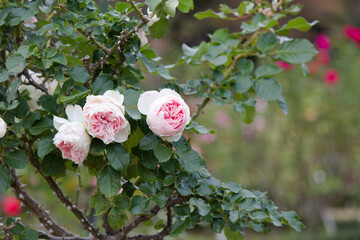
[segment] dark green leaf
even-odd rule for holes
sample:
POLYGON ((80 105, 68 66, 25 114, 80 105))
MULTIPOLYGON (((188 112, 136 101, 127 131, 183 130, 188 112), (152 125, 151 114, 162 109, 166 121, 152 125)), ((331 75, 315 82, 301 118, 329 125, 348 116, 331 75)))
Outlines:
POLYGON ((20 235, 19 240, 38 240, 38 232, 35 230, 31 229, 27 229, 24 231, 25 232, 20 235))
POLYGON ((160 142, 160 141, 159 137, 158 137, 152 133, 149 133, 142 138, 140 142, 140 149, 143 150, 150 150, 155 148, 160 142))
POLYGON ((164 17, 162 17, 150 27, 149 28, 151 37, 156 38, 163 38, 165 36, 168 24, 168 19, 164 17))
POLYGON ((130 7, 131 7, 131 4, 124 2, 117 2, 115 6, 115 10, 121 13, 123 12, 130 7))
POLYGON ((149 205, 149 199, 145 196, 140 195, 136 195, 132 197, 131 202, 130 208, 130 212, 136 215, 137 215, 141 214, 145 212, 149 205))
POLYGON ((90 76, 86 69, 82 66, 78 66, 80 65, 74 67, 69 70, 68 71, 68 72, 71 76, 76 82, 85 83, 90 77, 90 76))
POLYGON ((103 75, 98 76, 92 84, 93 93, 96 95, 101 95, 105 93, 106 91, 114 88, 113 79, 110 75, 105 74, 101 74, 103 75))
POLYGON ((63 111, 63 107, 61 104, 57 104, 56 98, 54 96, 50 95, 44 95, 39 98, 38 102, 42 107, 44 109, 51 113, 51 114, 59 116, 62 112, 63 111))
POLYGON ((292 29, 296 29, 305 32, 309 30, 312 26, 318 23, 318 21, 314 21, 311 23, 307 22, 303 17, 298 17, 294 19, 292 19, 287 23, 285 28, 283 29, 287 30, 292 29))
POLYGON ((185 150, 178 150, 175 152, 179 155, 179 159, 178 160, 180 164, 183 169, 190 172, 195 173, 199 171, 203 168, 205 167, 205 165, 204 161, 199 155, 196 151, 189 149, 185 150))
POLYGON ((17 79, 13 81, 12 81, 10 85, 6 91, 7 102, 8 101, 10 103, 15 99, 17 90, 18 88, 22 83, 21 79, 17 79))
POLYGON ((26 154, 23 151, 17 150, 10 152, 5 155, 5 162, 11 167, 21 169, 26 167, 28 163, 26 154))
POLYGON ((242 75, 246 75, 251 74, 254 68, 254 64, 251 60, 243 58, 239 60, 237 65, 239 70, 242 75))
POLYGON ((199 212, 200 215, 203 216, 207 215, 209 213, 210 209, 210 205, 208 203, 204 203, 206 202, 201 198, 195 199, 196 198, 191 198, 189 202, 192 205, 198 208, 199 212))
POLYGON ((117 195, 121 187, 121 174, 113 168, 111 166, 107 165, 100 171, 97 177, 97 181, 99 190, 105 195, 108 196, 113 196, 117 195))
POLYGON ((169 147, 167 147, 161 144, 160 144, 154 149, 154 153, 156 157, 159 161, 160 162, 165 162, 169 160, 171 158, 173 150, 169 147))
POLYGON ((194 9, 194 5, 193 0, 179 0, 179 3, 178 8, 181 12, 186 13, 190 12, 189 11, 194 9))
POLYGON ((7 81, 8 77, 9 76, 8 71, 3 69, 4 70, 0 70, 0 83, 3 82, 7 81))
POLYGON ((121 144, 117 143, 113 143, 113 144, 108 145, 107 150, 107 156, 110 163, 113 168, 121 172, 125 171, 126 167, 129 165, 130 161, 130 156, 128 152, 121 144))
POLYGON ((40 158, 42 158, 53 150, 55 149, 55 145, 53 143, 54 134, 50 134, 43 137, 39 140, 38 146, 37 153, 40 158))
POLYGON ((234 87, 234 89, 236 92, 243 93, 247 91, 251 88, 252 84, 252 77, 249 75, 244 75, 236 74, 231 77, 235 80, 234 87))
POLYGON ((119 208, 116 204, 110 211, 108 217, 108 222, 110 226, 114 229, 118 230, 122 228, 122 226, 124 226, 128 219, 126 214, 123 209, 119 208))
POLYGON ((63 54, 58 52, 55 56, 51 58, 51 61, 54 62, 64 65, 68 64, 67 63, 67 61, 64 55, 63 54))
POLYGON ((51 153, 46 155, 40 165, 40 167, 44 174, 48 176, 54 176, 61 175, 65 173, 65 160, 61 157, 55 154, 54 154, 51 153))
POLYGON ((10 186, 11 180, 10 170, 4 165, 0 165, 0 193, 1 193, 7 190, 8 187, 10 186))
POLYGON ((257 42, 257 47, 260 51, 264 52, 274 48, 278 43, 279 42, 274 33, 272 32, 266 32, 268 33, 261 34, 258 39, 257 42))
POLYGON ((273 64, 263 64, 258 67, 255 72, 256 78, 265 77, 269 77, 278 73, 282 71, 282 69, 277 66, 273 64))
POLYGON ((287 104, 285 100, 281 95, 277 100, 278 100, 278 103, 280 107, 283 111, 285 115, 288 115, 288 109, 287 104))
POLYGON ((39 121, 35 122, 35 123, 30 130, 30 133, 33 135, 38 135, 46 130, 53 128, 53 120, 48 117, 44 117, 39 121))

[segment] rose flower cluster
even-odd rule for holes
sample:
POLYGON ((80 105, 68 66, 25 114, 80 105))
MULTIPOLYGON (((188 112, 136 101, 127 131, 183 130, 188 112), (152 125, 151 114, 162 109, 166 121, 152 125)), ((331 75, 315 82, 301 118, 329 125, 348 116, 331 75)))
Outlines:
MULTIPOLYGON (((69 159, 80 165, 86 158, 89 152, 91 141, 91 137, 101 139, 105 144, 109 144, 113 142, 121 143, 126 141, 131 131, 129 123, 125 117, 124 96, 117 91, 109 90, 102 95, 93 95, 87 96, 85 104, 82 109, 79 105, 72 106, 72 105, 67 106, 65 111, 68 119, 66 119, 55 116, 53 120, 54 126, 58 131, 53 140, 55 146, 61 150, 63 159, 69 159)), ((152 132, 164 140, 171 142, 179 140, 185 127, 190 121, 190 111, 188 106, 179 94, 170 89, 162 89, 160 92, 156 91, 147 91, 141 94, 137 105, 140 112, 147 116, 146 121, 152 132)))

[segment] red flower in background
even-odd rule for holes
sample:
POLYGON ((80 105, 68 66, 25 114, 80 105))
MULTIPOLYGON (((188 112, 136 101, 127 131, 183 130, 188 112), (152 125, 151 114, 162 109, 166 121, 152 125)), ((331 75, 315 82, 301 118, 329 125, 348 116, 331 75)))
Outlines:
POLYGON ((291 65, 283 61, 277 61, 276 64, 278 67, 284 70, 288 70, 293 68, 296 66, 292 65, 291 65))
POLYGON ((338 83, 340 79, 340 75, 338 71, 334 69, 330 69, 326 70, 323 76, 323 80, 326 85, 331 86, 332 86, 338 83))
POLYGON ((324 34, 325 33, 321 33, 316 37, 315 41, 315 45, 317 49, 324 50, 330 50, 331 46, 331 41, 328 35, 324 34))
POLYGON ((328 51, 319 51, 316 58, 317 62, 318 62, 323 65, 326 65, 330 63, 331 59, 330 55, 328 51))
POLYGON ((345 25, 343 28, 343 32, 345 36, 357 43, 360 44, 360 28, 354 27, 356 26, 349 25, 345 25))
POLYGON ((12 196, 9 196, 5 197, 2 203, 2 207, 3 211, 4 212, 6 216, 19 216, 21 213, 21 203, 16 197, 12 196))

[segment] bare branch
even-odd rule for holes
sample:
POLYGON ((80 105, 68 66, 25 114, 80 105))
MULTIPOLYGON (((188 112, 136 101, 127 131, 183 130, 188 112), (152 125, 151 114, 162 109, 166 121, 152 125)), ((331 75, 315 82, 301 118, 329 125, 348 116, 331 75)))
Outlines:
POLYGON ((76 236, 62 237, 57 236, 49 235, 43 232, 42 231, 39 235, 39 239, 57 240, 90 240, 90 238, 85 238, 76 236))
POLYGON ((130 3, 140 17, 143 21, 149 21, 149 18, 147 16, 143 14, 141 10, 139 9, 133 0, 129 0, 130 3))
POLYGON ((88 220, 83 213, 78 207, 77 205, 71 202, 69 198, 65 196, 65 195, 57 184, 52 177, 48 176, 45 175, 42 171, 40 167, 40 163, 38 161, 34 156, 33 158, 33 152, 31 151, 31 147, 27 146, 31 164, 33 165, 42 176, 56 195, 58 198, 68 209, 70 211, 75 215, 86 230, 92 234, 95 239, 97 239, 102 240, 106 238, 101 234, 101 232, 94 227, 88 220))
POLYGON ((30 74, 28 69, 26 67, 21 74, 25 76, 28 79, 29 83, 29 84, 42 91, 46 94, 48 94, 48 89, 42 84, 37 83, 32 77, 30 74))
POLYGON ((24 189, 24 188, 16 174, 14 169, 11 169, 12 182, 11 186, 13 189, 18 199, 35 215, 46 229, 54 235, 57 236, 72 236, 74 235, 70 232, 59 226, 50 216, 40 205, 37 201, 30 196, 28 194, 24 189))

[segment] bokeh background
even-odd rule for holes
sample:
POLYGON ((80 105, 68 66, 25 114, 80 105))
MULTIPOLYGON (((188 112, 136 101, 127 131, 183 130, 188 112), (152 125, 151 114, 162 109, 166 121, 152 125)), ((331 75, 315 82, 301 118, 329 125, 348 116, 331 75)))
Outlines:
MULTIPOLYGON (((290 35, 305 37, 313 41, 319 51, 318 56, 308 64, 311 76, 305 77, 299 67, 278 63, 285 70, 278 77, 289 109, 288 116, 284 114, 277 104, 259 99, 256 105, 256 113, 251 124, 244 123, 244 116, 233 112, 230 106, 218 106, 213 103, 208 106, 198 122, 207 127, 216 131, 216 134, 199 135, 189 134, 195 148, 206 160, 210 172, 216 177, 224 181, 232 181, 240 183, 247 189, 258 189, 267 193, 282 210, 296 210, 307 227, 301 234, 285 227, 278 229, 267 235, 260 235, 247 230, 245 239, 250 240, 270 239, 295 240, 313 239, 318 240, 360 240, 360 127, 360 0, 298 0, 304 7, 301 13, 308 21, 319 20, 320 22, 307 33, 293 31, 290 35)), ((195 0, 195 10, 189 14, 178 13, 175 18, 171 19, 166 38, 159 40, 149 39, 151 45, 162 58, 162 63, 169 64, 176 61, 181 54, 181 44, 185 43, 191 47, 207 39, 207 34, 219 28, 225 27, 238 32, 241 22, 208 19, 200 21, 192 17, 193 13, 210 8, 217 9, 220 0, 195 0)), ((36 175, 24 172, 22 180, 27 183, 33 194, 54 214, 56 219, 70 229, 81 231, 72 215, 54 199, 42 179, 36 175)), ((204 226, 186 233, 177 239, 225 239, 224 236, 214 234, 204 226)), ((95 190, 96 182, 83 171, 83 186, 80 197, 80 206, 87 208, 88 195, 95 190)), ((184 66, 171 72, 180 82, 197 78, 200 71, 207 70, 184 66)), ((79 183, 76 174, 72 173, 69 178, 63 180, 60 185, 68 195, 74 196, 79 183)), ((164 85, 165 81, 153 76, 147 76, 143 83, 146 90, 164 85)), ((115 5, 116 1, 97 0, 101 9, 106 10, 107 4, 115 5)), ((222 2, 234 7, 239 4, 239 0, 223 0, 222 2)), ((26 220, 35 226, 38 222, 27 215, 26 220)), ((194 108, 198 102, 196 99, 187 99, 194 108)), ((1 195, 2 200, 12 192, 1 195)), ((144 225, 140 231, 148 231, 144 225)), ((1 215, 5 214, 3 208, 1 215)))

